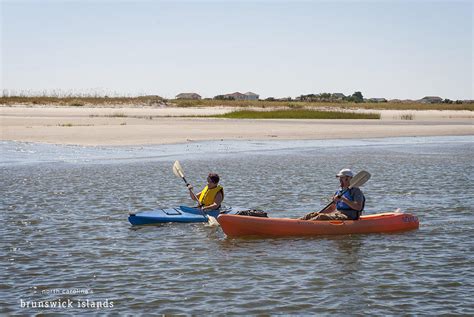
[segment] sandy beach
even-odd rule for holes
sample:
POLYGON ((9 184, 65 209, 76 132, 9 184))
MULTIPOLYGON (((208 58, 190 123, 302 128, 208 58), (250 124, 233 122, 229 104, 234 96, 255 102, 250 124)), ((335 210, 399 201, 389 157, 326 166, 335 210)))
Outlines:
POLYGON ((431 110, 426 111, 370 110, 357 110, 361 112, 381 112, 381 120, 301 120, 289 119, 267 120, 252 120, 182 117, 187 116, 223 114, 237 109, 228 107, 188 108, 179 108, 87 107, 21 106, 0 107, 1 140, 58 144, 69 144, 89 146, 108 145, 143 145, 181 143, 208 140, 268 140, 364 138, 421 136, 474 135, 474 117, 471 111, 431 110), (410 116, 411 120, 402 119, 406 114, 410 116))

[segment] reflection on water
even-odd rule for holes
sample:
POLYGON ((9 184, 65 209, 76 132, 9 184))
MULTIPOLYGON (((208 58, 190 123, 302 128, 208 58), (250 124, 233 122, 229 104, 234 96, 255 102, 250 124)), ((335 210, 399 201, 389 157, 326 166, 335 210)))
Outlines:
MULTIPOLYGON (((196 155, 182 147, 130 148, 111 149, 77 148, 60 156, 61 147, 31 145, 39 159, 23 154, 9 154, 1 160, 1 200, 0 255, 3 264, 0 273, 0 314, 64 313, 69 314, 97 313, 202 314, 336 314, 341 315, 474 314, 471 296, 473 280, 473 190, 471 181, 473 142, 468 138, 446 138, 425 138, 426 144, 412 138, 391 140, 340 141, 339 146, 328 146, 331 142, 253 143, 245 152, 245 142, 226 144, 229 154, 217 143, 218 155, 196 155), (221 230, 198 224, 166 224, 135 229, 127 221, 127 213, 191 203, 183 183, 172 174, 171 166, 174 159, 180 159, 189 181, 197 187, 202 186, 208 171, 218 172, 226 189, 226 204, 265 209, 274 217, 298 217, 309 211, 321 208, 338 185, 334 174, 343 167, 370 171, 373 176, 363 189, 367 197, 367 214, 399 208, 418 215, 421 225, 419 230, 404 233, 269 239, 227 239, 221 230), (115 307, 97 308, 38 309, 21 307, 22 301, 68 300, 75 302, 87 299, 96 302, 113 301, 115 307)), ((3 149, 23 148, 32 151, 28 144, 3 144, 3 149)), ((213 142, 204 145, 212 148, 213 142)))

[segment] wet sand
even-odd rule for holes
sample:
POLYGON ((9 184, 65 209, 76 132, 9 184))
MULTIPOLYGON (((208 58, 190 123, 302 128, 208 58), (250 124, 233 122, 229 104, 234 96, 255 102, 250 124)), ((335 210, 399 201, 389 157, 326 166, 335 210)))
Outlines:
POLYGON ((381 120, 298 120, 292 119, 256 120, 180 117, 178 116, 207 115, 224 113, 237 109, 226 107, 198 108, 131 108, 75 107, 21 106, 7 107, 0 107, 0 140, 47 143, 53 144, 96 145, 142 145, 180 143, 207 140, 292 140, 394 137, 419 136, 474 135, 474 117, 471 111, 436 111, 358 110, 362 112, 381 112, 381 120), (402 120, 403 115, 410 115, 412 120, 402 120))

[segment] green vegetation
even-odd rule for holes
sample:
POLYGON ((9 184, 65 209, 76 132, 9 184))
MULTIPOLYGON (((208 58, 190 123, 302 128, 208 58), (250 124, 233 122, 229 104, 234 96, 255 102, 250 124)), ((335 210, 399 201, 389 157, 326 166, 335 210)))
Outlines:
POLYGON ((84 103, 78 102, 77 101, 72 103, 71 102, 70 106, 75 107, 80 107, 84 106, 84 103))
POLYGON ((218 105, 216 104, 222 103, 218 101, 220 100, 188 100, 180 99, 177 99, 173 100, 171 105, 179 107, 191 107, 208 106, 209 103, 213 104, 211 106, 218 105), (212 102, 212 101, 216 101, 213 103, 212 102))
POLYGON ((364 102, 363 96, 361 92, 357 91, 359 92, 356 92, 352 95, 346 98, 346 100, 351 102, 360 103, 364 102))
POLYGON ((179 107, 217 107, 221 106, 229 107, 252 108, 272 108, 313 109, 318 110, 341 109, 362 109, 385 110, 463 110, 474 111, 474 103, 459 103, 449 104, 445 103, 433 104, 425 104, 417 102, 383 102, 379 103, 369 102, 356 102, 340 101, 324 102, 320 101, 316 102, 306 101, 282 101, 260 100, 225 100, 203 99, 201 100, 168 100, 167 105, 179 107))
POLYGON ((284 110, 260 111, 247 110, 235 111, 230 113, 212 116, 211 117, 223 118, 246 119, 380 119, 380 114, 376 113, 356 113, 352 112, 330 111, 325 111, 302 109, 292 109, 290 110, 286 109, 284 110))
MULTIPOLYGON (((145 106, 150 107, 161 107, 165 106, 174 107, 214 107, 265 108, 278 109, 280 108, 325 110, 352 109, 397 110, 463 110, 474 111, 474 103, 463 103, 460 101, 453 102, 447 99, 443 103, 397 102, 361 102, 362 95, 357 92, 350 96, 345 98, 345 100, 321 101, 317 101, 313 100, 307 96, 306 101, 288 100, 277 100, 271 97, 266 100, 220 100, 212 99, 190 100, 167 100, 159 96, 121 97, 93 96, 79 96, 75 95, 67 96, 8 96, 4 95, 0 97, 0 105, 16 105, 20 104, 29 105, 43 105, 85 107, 89 106, 96 107, 112 107, 116 106, 141 107, 145 106)), ((318 98, 327 97, 331 94, 323 93, 318 98)))

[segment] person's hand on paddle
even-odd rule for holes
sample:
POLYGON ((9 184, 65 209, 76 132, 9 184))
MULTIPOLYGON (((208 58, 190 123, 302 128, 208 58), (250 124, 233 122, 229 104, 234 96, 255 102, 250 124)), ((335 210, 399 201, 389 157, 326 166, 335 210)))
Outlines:
POLYGON ((188 190, 192 191, 193 190, 193 186, 191 184, 187 184, 187 186, 188 190))
POLYGON ((334 195, 333 198, 333 202, 336 203, 340 201, 340 200, 344 201, 344 197, 339 195, 334 195))

